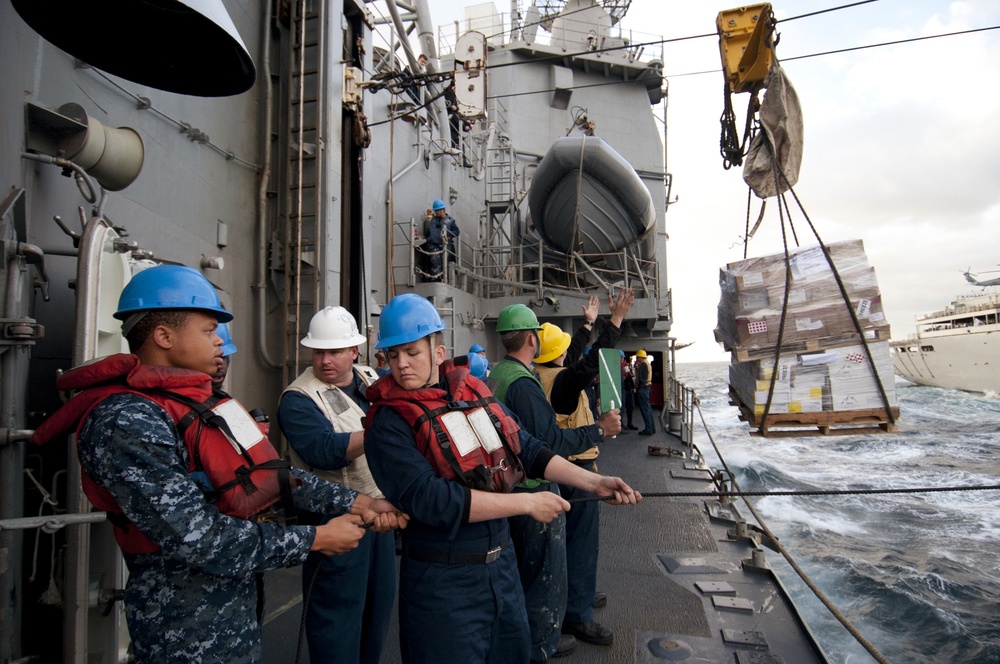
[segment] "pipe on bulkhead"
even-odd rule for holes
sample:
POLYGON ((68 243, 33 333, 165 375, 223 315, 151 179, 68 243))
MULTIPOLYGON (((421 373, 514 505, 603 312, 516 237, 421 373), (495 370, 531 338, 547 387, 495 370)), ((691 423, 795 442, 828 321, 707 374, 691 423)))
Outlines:
MULTIPOLYGON (((431 24, 430 14, 426 0, 418 0, 415 4, 417 29, 419 37, 424 47, 424 53, 428 58, 428 72, 433 73, 434 63, 437 59, 437 53, 432 34, 421 26, 431 24)), ((407 33, 404 26, 395 0, 387 0, 386 4, 412 70, 416 71, 418 65, 407 37, 407 33)), ((443 145, 451 146, 450 126, 443 100, 439 99, 432 104, 437 118, 437 125, 443 145)), ((450 190, 451 173, 448 167, 450 162, 446 159, 440 159, 442 190, 439 196, 443 196, 450 190)), ((436 85, 428 84, 428 92, 432 97, 437 95, 436 85)))
MULTIPOLYGON (((394 187, 396 182, 404 175, 417 165, 423 161, 420 151, 420 145, 418 142, 418 149, 417 154, 414 160, 397 173, 391 176, 387 182, 386 201, 386 216, 387 220, 386 231, 387 245, 391 248, 393 243, 394 231, 394 187)), ((385 282, 388 289, 392 284, 393 260, 386 260, 386 269, 385 282)), ((414 238, 410 238, 411 243, 414 238)), ((395 293, 394 289, 390 292, 395 293)))
POLYGON ((263 157, 258 190, 257 249, 257 273, 255 287, 257 297, 256 328, 259 355, 267 368, 280 369, 282 365, 274 361, 268 351, 266 328, 266 284, 267 262, 267 194, 272 164, 271 134, 273 91, 270 66, 270 3, 263 3, 261 47, 261 64, 263 71, 264 92, 263 97, 262 130, 259 132, 263 142, 263 157))

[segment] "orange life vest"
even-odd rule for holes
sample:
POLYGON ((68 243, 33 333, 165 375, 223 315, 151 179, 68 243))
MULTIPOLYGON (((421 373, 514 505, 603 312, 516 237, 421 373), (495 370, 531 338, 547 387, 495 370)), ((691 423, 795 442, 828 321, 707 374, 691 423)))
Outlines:
POLYGON ((391 408, 401 415, 414 432, 418 448, 442 478, 455 480, 472 489, 495 492, 509 492, 525 475, 518 455, 520 451, 518 433, 520 428, 492 395, 486 385, 471 375, 467 367, 455 367, 450 361, 441 367, 449 390, 434 386, 413 390, 403 390, 390 375, 386 375, 367 389, 370 404, 365 423, 372 422, 380 408, 391 408), (473 441, 470 434, 479 439, 473 441))
MULTIPOLYGON (((189 454, 189 470, 205 495, 222 513, 239 518, 250 518, 274 504, 284 496, 290 497, 288 478, 290 464, 279 457, 275 449, 263 434, 254 445, 241 445, 226 421, 217 411, 222 407, 237 408, 245 414, 241 406, 226 394, 212 391, 210 376, 200 372, 161 366, 142 365, 136 355, 116 354, 68 371, 57 380, 57 388, 67 391, 82 390, 40 425, 32 437, 33 443, 42 444, 74 430, 78 435, 91 411, 105 399, 115 394, 132 393, 154 402, 168 413, 183 438, 189 454)), ((127 519, 108 490, 97 484, 84 472, 81 479, 84 493, 96 509, 107 512, 119 545, 125 553, 150 553, 160 548, 127 519)))

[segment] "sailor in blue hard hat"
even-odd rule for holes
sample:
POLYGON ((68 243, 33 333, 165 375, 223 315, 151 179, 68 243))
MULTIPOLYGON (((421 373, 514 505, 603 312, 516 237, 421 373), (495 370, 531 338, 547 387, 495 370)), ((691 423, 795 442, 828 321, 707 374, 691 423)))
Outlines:
POLYGON ((477 353, 471 353, 467 355, 470 372, 473 376, 481 380, 486 381, 488 374, 488 361, 484 356, 477 353))
POLYGON ((448 215, 445 202, 441 199, 435 199, 432 204, 432 217, 428 223, 425 235, 426 242, 422 249, 428 256, 429 262, 429 281, 439 282, 443 280, 444 274, 444 252, 447 248, 449 260, 453 262, 457 259, 455 239, 460 235, 460 230, 454 218, 448 215))
POLYGON ((483 367, 483 376, 478 375, 474 372, 475 375, 485 381, 489 374, 489 362, 486 354, 486 350, 480 343, 475 343, 470 346, 469 353, 470 359, 473 355, 480 357, 484 360, 483 367))
POLYGON ((215 373, 225 340, 217 333, 219 323, 229 323, 234 316, 223 308, 214 287, 196 270, 182 266, 154 266, 135 274, 122 291, 114 317, 121 321, 131 352, 112 354, 72 369, 61 375, 58 389, 75 391, 74 397, 34 432, 38 438, 77 431, 76 450, 83 478, 83 492, 98 511, 107 512, 129 572, 123 600, 135 661, 262 662, 257 580, 265 571, 301 564, 312 550, 330 555, 354 549, 370 526, 379 532, 406 524, 391 504, 286 465, 241 403, 213 390, 210 379, 215 373), (283 497, 336 519, 320 525, 291 524, 279 519, 257 520, 261 513, 282 503, 283 497))
POLYGON ((215 389, 221 389, 228 373, 231 361, 231 356, 237 352, 237 348, 233 341, 230 328, 228 323, 220 323, 217 328, 216 332, 223 342, 222 350, 222 355, 217 362, 219 366, 217 372, 212 378, 212 384, 215 389))
POLYGON ((444 323, 429 299, 410 293, 395 297, 381 310, 377 348, 387 349, 391 372, 367 389, 370 405, 366 420, 366 456, 373 478, 390 502, 402 508, 412 519, 402 538, 398 599, 401 648, 411 662, 527 662, 531 658, 528 619, 507 517, 526 514, 541 522, 551 522, 571 506, 557 494, 549 491, 515 495, 509 491, 522 477, 539 478, 575 486, 617 504, 634 503, 642 498, 619 478, 601 477, 553 453, 544 442, 518 427, 509 410, 494 399, 487 386, 470 376, 469 370, 445 360, 444 323))

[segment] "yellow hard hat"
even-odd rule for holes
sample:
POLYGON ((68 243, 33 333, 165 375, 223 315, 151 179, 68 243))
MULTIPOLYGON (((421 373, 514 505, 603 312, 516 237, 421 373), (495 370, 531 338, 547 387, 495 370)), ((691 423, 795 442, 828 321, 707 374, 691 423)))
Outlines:
POLYGON ((571 341, 571 335, 565 332, 555 325, 551 323, 542 323, 541 329, 538 333, 540 341, 540 354, 535 360, 536 363, 543 364, 552 361, 564 353, 570 345, 571 341))
POLYGON ((636 353, 636 357, 642 358, 646 358, 647 357, 647 353, 643 349, 639 349, 636 353))

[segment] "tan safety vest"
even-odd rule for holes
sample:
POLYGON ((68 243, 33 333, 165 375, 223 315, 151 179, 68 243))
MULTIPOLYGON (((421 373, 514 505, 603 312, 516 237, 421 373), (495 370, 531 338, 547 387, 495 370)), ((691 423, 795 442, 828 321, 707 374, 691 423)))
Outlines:
MULTIPOLYGON (((581 390, 579 394, 578 405, 571 415, 556 413, 557 424, 564 429, 572 429, 595 424, 594 419, 585 390, 581 390)), ((558 367, 536 366, 536 370, 546 397, 551 404, 551 394, 556 376, 566 367, 558 367)), ((582 453, 568 457, 569 461, 584 461, 596 459, 599 454, 599 448, 595 446, 582 453)))
POLYGON ((645 365, 645 380, 640 380, 640 373, 638 365, 635 371, 635 377, 639 387, 649 387, 652 382, 652 369, 650 364, 648 358, 638 358, 638 361, 645 365))
MULTIPOLYGON (((335 432, 346 433, 364 430, 363 421, 365 413, 358 404, 336 386, 322 381, 315 376, 310 366, 282 392, 296 391, 309 397, 329 421, 335 432)), ((364 454, 356 458, 346 467, 335 470, 316 469, 310 466, 290 447, 289 454, 294 466, 310 471, 320 477, 376 498, 384 497, 373 479, 364 454)), ((378 379, 376 372, 369 367, 361 365, 354 365, 355 370, 368 387, 378 379)))

